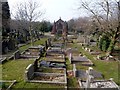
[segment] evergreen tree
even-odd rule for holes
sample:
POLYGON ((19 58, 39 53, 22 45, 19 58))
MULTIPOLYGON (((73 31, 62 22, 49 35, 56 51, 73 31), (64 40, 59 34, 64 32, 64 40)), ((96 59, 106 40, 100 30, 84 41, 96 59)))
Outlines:
POLYGON ((8 36, 8 34, 10 31, 10 12, 8 2, 1 2, 2 6, 2 36, 8 36))

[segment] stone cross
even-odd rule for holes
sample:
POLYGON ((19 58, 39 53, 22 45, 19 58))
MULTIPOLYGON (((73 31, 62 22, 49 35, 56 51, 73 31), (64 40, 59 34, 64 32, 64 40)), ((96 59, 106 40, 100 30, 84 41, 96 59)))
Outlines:
POLYGON ((87 88, 90 88, 90 84, 92 79, 95 78, 91 75, 91 71, 94 69, 91 67, 90 66, 88 70, 86 70, 87 78, 86 83, 86 90, 87 90, 87 88))

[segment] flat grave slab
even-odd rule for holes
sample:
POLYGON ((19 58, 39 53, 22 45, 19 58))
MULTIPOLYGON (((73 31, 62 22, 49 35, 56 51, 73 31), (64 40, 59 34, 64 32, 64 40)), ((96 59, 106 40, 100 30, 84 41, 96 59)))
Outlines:
POLYGON ((47 81, 50 82, 51 80, 51 84, 53 81, 53 83, 58 82, 65 82, 64 75, 61 74, 60 76, 60 74, 56 75, 57 74, 48 75, 45 73, 40 74, 36 73, 35 74, 35 75, 33 79, 34 80, 46 81, 47 83, 47 81))
POLYGON ((54 50, 58 51, 62 51, 63 50, 59 47, 48 47, 48 50, 51 50, 56 51, 54 50))
POLYGON ((19 50, 15 52, 13 56, 14 58, 14 60, 29 60, 37 58, 41 57, 39 56, 34 56, 23 54, 27 52, 24 51, 21 55, 19 51, 19 50))
POLYGON ((40 56, 40 52, 29 52, 27 49, 25 52, 21 54, 21 57, 26 58, 24 57, 29 58, 36 58, 40 56))
POLYGON ((50 46, 53 47, 57 47, 62 48, 63 46, 63 44, 61 43, 54 43, 50 46))
POLYGON ((59 54, 55 55, 52 55, 48 54, 47 53, 46 58, 53 59, 65 59, 65 55, 60 54, 59 56, 59 54))
POLYGON ((32 46, 30 47, 21 54, 21 57, 24 57, 35 58, 39 57, 45 50, 45 47, 41 45, 37 45, 39 46, 32 46))
MULTIPOLYGON (((55 73, 57 72, 53 73, 55 72, 50 73, 40 72, 34 72, 34 65, 30 64, 26 69, 25 74, 25 78, 26 76, 25 80, 28 82, 37 83, 41 83, 56 84, 65 85, 66 86, 67 85, 66 70, 66 69, 61 70, 63 72, 57 73, 59 72, 55 73)), ((61 69, 57 69, 59 70, 61 69)))
POLYGON ((72 61, 75 62, 75 61, 78 62, 89 62, 89 61, 87 57, 79 56, 72 56, 72 61))
POLYGON ((71 63, 77 64, 75 63, 81 63, 81 64, 86 66, 90 66, 94 65, 91 60, 90 61, 87 57, 83 56, 72 56, 71 59, 71 63))
POLYGON ((65 52, 68 56, 71 52, 72 54, 73 55, 79 55, 80 53, 78 49, 76 48, 67 48, 65 52))
POLYGON ((57 63, 57 62, 60 63, 65 63, 65 59, 59 59, 53 58, 47 57, 49 58, 45 57, 44 60, 47 61, 57 63))
MULTIPOLYGON (((95 80, 91 82, 90 83, 90 87, 88 88, 96 90, 97 87, 99 90, 108 90, 106 89, 111 90, 119 90, 119 89, 118 85, 113 81, 111 80, 95 80)), ((86 81, 83 81, 79 80, 79 84, 81 88, 86 88, 87 86, 86 81)))
POLYGON ((40 65, 40 67, 44 67, 57 68, 66 68, 66 65, 63 63, 58 63, 48 62, 44 60, 40 61, 39 67, 40 65))
POLYGON ((39 46, 33 46, 29 47, 29 51, 33 51, 44 52, 45 50, 45 46, 41 45, 37 45, 39 46))
POLYGON ((49 55, 54 55, 63 54, 64 56, 64 51, 62 50, 54 49, 50 49, 46 51, 46 54, 49 55))
MULTIPOLYGON (((78 78, 83 79, 87 78, 87 75, 85 70, 77 70, 76 75, 78 78)), ((101 73, 94 70, 93 71, 92 69, 91 74, 94 78, 103 78, 103 75, 101 73)))
POLYGON ((42 49, 46 47, 42 45, 37 45, 39 46, 30 46, 29 49, 41 49, 42 47, 42 49))

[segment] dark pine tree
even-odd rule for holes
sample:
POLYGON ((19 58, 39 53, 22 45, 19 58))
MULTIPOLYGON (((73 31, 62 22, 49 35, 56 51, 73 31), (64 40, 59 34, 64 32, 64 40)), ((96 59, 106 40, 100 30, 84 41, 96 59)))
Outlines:
POLYGON ((10 12, 8 2, 1 2, 2 4, 2 36, 7 36, 10 31, 10 12))

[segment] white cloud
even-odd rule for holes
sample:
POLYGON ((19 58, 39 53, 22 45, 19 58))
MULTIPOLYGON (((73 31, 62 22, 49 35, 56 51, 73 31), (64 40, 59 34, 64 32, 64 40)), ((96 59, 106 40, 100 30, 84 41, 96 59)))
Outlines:
MULTIPOLYGON (((45 15, 46 19, 52 21, 53 23, 54 20, 58 20, 60 16, 63 20, 68 20, 74 17, 77 17, 77 15, 76 15, 74 10, 72 9, 75 7, 75 3, 73 2, 76 0, 36 0, 39 4, 41 2, 43 10, 44 8, 46 12, 45 15)), ((13 11, 14 8, 15 10, 15 5, 19 2, 23 1, 25 0, 8 0, 9 4, 11 9, 9 10, 13 11)))

